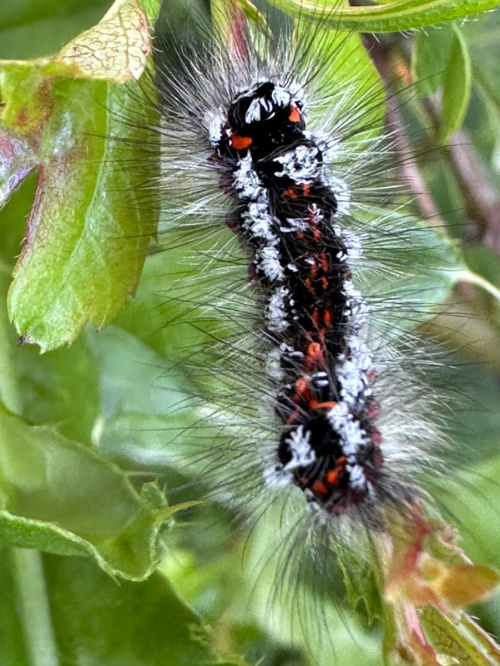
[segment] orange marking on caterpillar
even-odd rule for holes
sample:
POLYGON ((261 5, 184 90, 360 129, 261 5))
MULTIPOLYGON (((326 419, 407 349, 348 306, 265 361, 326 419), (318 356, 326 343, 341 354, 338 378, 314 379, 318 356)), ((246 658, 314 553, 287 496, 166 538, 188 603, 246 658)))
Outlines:
POLYGON ((327 480, 328 484, 332 486, 336 486, 338 482, 340 473, 341 470, 336 469, 328 472, 327 476, 327 480))
POLYGON ((311 188, 310 184, 303 184, 302 189, 303 193, 305 197, 309 197, 311 188))
POLYGON ((321 265, 324 272, 327 273, 329 268, 329 264, 328 259, 325 253, 322 253, 320 256, 321 265))
POLYGON ((308 345, 307 352, 307 357, 306 362, 308 365, 314 363, 315 360, 322 364, 324 359, 323 356, 323 350, 321 344, 317 342, 313 342, 308 345))
POLYGON ((307 391, 307 387, 308 383, 306 378, 302 376, 297 379, 297 380, 295 384, 296 389, 298 394, 302 395, 303 394, 307 391))
POLYGON ((294 188, 292 187, 285 189, 283 193, 284 195, 294 199, 297 197, 297 194, 294 188))
POLYGON ((319 480, 314 481, 314 482, 311 489, 321 495, 326 495, 328 494, 328 490, 326 485, 321 481, 319 480))
POLYGON ((321 237, 321 233, 319 229, 315 229, 313 233, 313 239, 318 242, 321 237))
MULTIPOLYGON (((319 314, 317 309, 315 309, 312 314, 312 320, 315 326, 317 326, 319 317, 319 314)), ((310 290, 313 292, 314 294, 314 290, 310 290)), ((306 282, 307 284, 307 279, 306 282)))
POLYGON ((294 123, 296 123, 300 121, 301 117, 300 113, 297 107, 293 105, 291 107, 291 111, 289 116, 289 120, 294 123))
POLYGON ((337 459, 335 470, 330 470, 327 474, 327 481, 331 486, 335 486, 338 482, 340 476, 344 471, 347 460, 346 456, 342 456, 337 459))
POLYGON ((323 276, 321 279, 322 285, 324 290, 326 291, 328 287, 328 280, 326 276, 323 276))
POLYGON ((310 408, 313 409, 333 409, 337 404, 338 403, 334 401, 324 402, 320 402, 313 400, 312 399, 309 403, 310 408))
POLYGON ((332 319, 331 312, 327 309, 326 309, 323 314, 323 320, 327 328, 329 328, 330 327, 332 323, 332 319))
POLYGON ((249 137, 245 137, 235 134, 230 137, 230 142, 232 147, 236 150, 242 150, 248 148, 252 143, 252 139, 249 137))

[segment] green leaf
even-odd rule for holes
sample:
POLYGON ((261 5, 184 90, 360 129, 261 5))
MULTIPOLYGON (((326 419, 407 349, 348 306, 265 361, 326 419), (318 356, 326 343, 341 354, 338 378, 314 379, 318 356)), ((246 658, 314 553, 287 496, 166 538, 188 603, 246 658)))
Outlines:
POLYGON ((145 257, 148 239, 155 229, 157 216, 153 199, 149 207, 139 203, 139 177, 133 169, 123 168, 123 164, 141 161, 138 155, 139 138, 145 139, 132 125, 141 123, 134 93, 127 91, 120 92, 100 79, 123 81, 141 75, 149 45, 147 21, 135 0, 118 0, 98 26, 77 37, 54 58, 30 62, 0 62, 0 86, 3 102, 0 117, 7 131, 22 138, 36 154, 36 161, 40 166, 38 188, 29 220, 24 249, 16 266, 9 296, 9 313, 24 341, 38 343, 44 352, 73 341, 88 320, 100 329, 115 316, 129 295, 135 292, 145 257), (98 50, 104 36, 109 50, 98 50), (132 122, 125 124, 121 119, 128 116, 132 122))
POLYGON ((426 633, 430 638, 436 650, 456 659, 459 666, 496 666, 500 661, 500 652, 499 648, 488 634, 475 622, 463 612, 457 614, 452 620, 433 607, 428 605, 421 613, 424 628, 426 633))
POLYGON ((208 666, 218 662, 208 643, 208 638, 197 615, 178 598, 166 579, 155 573, 148 581, 138 584, 124 582, 119 586, 100 572, 92 563, 76 559, 46 557, 46 574, 51 603, 51 608, 57 643, 65 663, 101 666, 107 664, 119 664, 123 666, 141 666, 145 664, 159 664, 167 666, 208 666))
POLYGON ((416 88, 421 96, 429 96, 435 93, 442 84, 443 78, 449 58, 454 31, 454 25, 446 24, 437 29, 430 29, 427 33, 419 32, 413 37, 411 66, 412 70, 412 80, 417 82, 416 88))
MULTIPOLYGON (((50 54, 55 53, 78 34, 98 22, 109 6, 109 1, 101 0, 96 4, 81 3, 53 16, 38 14, 37 9, 42 4, 31 0, 22 0, 18 3, 7 5, 3 2, 0 7, 0 58, 14 58, 25 59, 36 58, 50 54), (17 5, 21 5, 22 14, 14 16, 17 5), (15 9, 12 13, 11 7, 15 9)), ((50 3, 53 11, 58 9, 59 1, 50 3)))
MULTIPOLYGON (((85 558, 68 558, 46 555, 40 558, 36 552, 17 549, 0 549, 0 573, 2 621, 0 625, 0 663, 4 666, 141 666, 149 665, 174 666, 214 666, 222 662, 211 645, 211 638, 195 612, 182 602, 165 578, 156 573, 145 583, 122 582, 118 585, 85 558)), ((245 666, 246 662, 237 660, 238 666, 245 666)))
MULTIPOLYGON (((500 567, 500 533, 494 527, 498 521, 498 513, 499 491, 497 480, 500 473, 500 456, 497 455, 477 466, 470 472, 464 471, 458 477, 448 483, 440 485, 435 491, 439 498, 454 511, 458 511, 461 519, 467 527, 463 535, 464 547, 469 555, 475 560, 485 561, 493 566, 500 567), (456 490, 457 485, 461 488, 458 496, 456 490)), ((498 451, 499 439, 497 414, 482 414, 482 408, 478 405, 479 413, 470 418, 492 421, 491 428, 486 431, 487 440, 493 438, 493 442, 490 446, 498 451)), ((466 457, 464 461, 461 455, 460 460, 467 468, 471 466, 471 459, 466 457)), ((488 400, 488 391, 484 390, 485 395, 482 400, 488 400)), ((469 442, 468 438, 464 437, 464 448, 469 442)), ((490 391, 495 390, 496 386, 491 386, 490 391)))
POLYGON ((405 331, 412 330, 436 314, 436 308, 443 303, 466 268, 458 246, 453 240, 427 222, 418 219, 404 212, 383 212, 378 208, 364 227, 364 234, 369 230, 369 224, 373 225, 373 233, 378 235, 380 251, 369 257, 357 273, 357 287, 367 296, 368 300, 397 303, 398 307, 387 308, 383 318, 373 322, 375 326, 381 326, 383 335, 393 338, 405 331))
POLYGON ((157 573, 144 583, 123 583, 119 586, 105 576, 90 562, 78 559, 52 557, 45 557, 45 567, 57 644, 63 656, 63 664, 81 664, 87 666, 99 666, 115 664, 122 666, 138 666, 158 664, 162 666, 210 666, 221 663, 209 645, 209 636, 203 627, 198 616, 182 602, 164 577, 157 573))
POLYGON ((174 512, 166 506, 163 494, 152 484, 144 485, 140 496, 134 491, 124 474, 88 449, 63 437, 51 428, 31 426, 1 408, 0 414, 0 543, 70 555, 85 554, 93 558, 103 570, 113 575, 135 580, 142 580, 151 574, 158 561, 158 537, 163 524, 174 512))
POLYGON ((19 333, 29 342, 36 342, 45 351, 73 341, 88 320, 99 329, 111 321, 129 295, 135 291, 144 260, 153 215, 136 204, 129 169, 112 169, 113 163, 127 157, 125 148, 112 141, 105 142, 94 134, 113 135, 112 115, 117 110, 104 82, 59 80, 52 87, 54 98, 64 100, 58 112, 54 112, 44 137, 46 146, 51 142, 56 153, 47 159, 41 170, 36 199, 29 218, 26 242, 15 270, 15 278, 9 294, 9 311, 19 333))
POLYGON ((87 344, 80 338, 68 349, 59 349, 47 355, 40 355, 37 348, 29 345, 12 349, 11 360, 17 383, 22 387, 20 399, 20 411, 29 422, 38 425, 46 424, 51 425, 68 438, 90 446, 92 429, 100 413, 99 373, 87 344))
POLYGON ((454 26, 450 57, 444 77, 442 108, 439 131, 439 138, 441 143, 447 143, 452 134, 460 128, 468 106, 471 92, 471 66, 467 46, 459 28, 454 26))
POLYGON ((102 394, 104 398, 99 426, 94 432, 94 441, 102 455, 131 469, 144 468, 151 470, 157 468, 160 472, 180 457, 181 463, 186 467, 186 456, 191 449, 186 448, 186 437, 180 436, 192 424, 194 409, 192 404, 184 404, 182 397, 189 393, 189 385, 179 368, 167 369, 163 359, 135 337, 113 325, 101 333, 86 336, 97 366, 100 370, 102 394))
POLYGON ((322 25, 330 26, 342 30, 351 30, 363 32, 388 32, 409 30, 429 26, 446 21, 462 18, 497 7, 497 0, 463 0, 459 3, 454 0, 398 0, 381 4, 375 4, 359 7, 339 7, 338 0, 331 0, 327 2, 319 3, 314 0, 271 0, 278 8, 296 17, 302 18, 306 16, 314 18, 320 21, 322 25))
POLYGON ((8 319, 6 298, 15 256, 21 244, 24 222, 34 193, 33 182, 28 182, 21 193, 17 193, 0 213, 0 243, 1 249, 0 270, 0 364, 2 371, 0 378, 0 398, 11 411, 21 415, 32 424, 50 424, 68 438, 89 445, 95 422, 100 413, 99 374, 91 352, 83 339, 78 339, 70 349, 60 349, 46 355, 41 355, 36 347, 27 345, 21 347, 17 345, 17 336, 8 319))
MULTIPOLYGON (((2 28, 7 28, 15 26, 24 25, 28 23, 47 19, 61 15, 69 15, 74 13, 81 8, 81 0, 59 0, 55 3, 54 0, 37 0, 37 3, 32 0, 18 0, 14 3, 2 3, 0 10, 0 19, 2 28)), ((103 6, 105 3, 101 0, 87 0, 86 6, 98 5, 103 6)))
POLYGON ((380 583, 377 579, 375 568, 373 562, 356 562, 354 556, 351 556, 348 564, 344 563, 343 559, 339 559, 339 565, 342 571, 347 598, 351 607, 362 613, 365 608, 369 624, 372 625, 375 620, 383 618, 382 603, 380 593, 380 583))

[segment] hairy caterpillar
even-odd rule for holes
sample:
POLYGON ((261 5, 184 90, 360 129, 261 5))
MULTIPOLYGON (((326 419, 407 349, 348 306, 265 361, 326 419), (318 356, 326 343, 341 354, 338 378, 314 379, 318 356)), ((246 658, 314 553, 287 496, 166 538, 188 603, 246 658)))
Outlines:
POLYGON ((444 468, 438 455, 447 442, 438 425, 440 393, 429 387, 425 375, 440 363, 434 349, 418 340, 413 328, 428 317, 442 287, 442 276, 457 271, 452 254, 443 251, 441 236, 413 217, 402 187, 394 184, 391 138, 379 135, 381 94, 365 71, 349 82, 336 78, 334 63, 359 57, 359 45, 322 28, 300 30, 290 49, 290 33, 285 30, 277 40, 247 33, 237 18, 230 50, 217 32, 177 44, 173 33, 156 37, 156 84, 160 116, 161 170, 160 186, 165 200, 165 245, 186 247, 187 262, 200 263, 201 275, 182 277, 167 296, 181 304, 178 319, 206 331, 207 345, 189 350, 184 366, 200 388, 197 426, 181 436, 183 447, 196 449, 191 464, 214 495, 252 521, 266 513, 277 523, 273 543, 255 564, 260 571, 275 554, 282 587, 295 590, 299 616, 302 612, 297 577, 313 578, 324 594, 340 571, 330 562, 334 552, 355 578, 380 565, 383 554, 374 545, 386 532, 414 536, 418 544, 430 528, 419 512, 438 518, 439 510, 433 496, 444 468), (213 329, 207 322, 216 312, 219 318, 213 329), (238 239, 240 248, 225 229, 226 223, 238 239), (317 566, 317 576, 303 572, 317 566))
MULTIPOLYGON (((321 120, 330 133, 305 130, 307 112, 300 82, 321 77, 323 62, 305 63, 299 49, 290 56, 285 37, 273 62, 260 64, 255 54, 235 51, 231 63, 218 48, 193 53, 173 75, 158 65, 157 80, 160 96, 163 171, 162 180, 171 209, 175 209, 174 197, 188 193, 196 176, 208 191, 210 180, 219 181, 223 193, 205 195, 216 210, 224 207, 224 192, 233 200, 233 210, 227 213, 227 223, 234 229, 250 259, 250 276, 265 315, 259 317, 255 335, 264 347, 261 373, 266 374, 275 414, 274 460, 266 472, 271 485, 286 485, 293 475, 295 484, 303 483, 311 500, 335 516, 369 503, 367 519, 378 511, 369 501, 370 494, 377 503, 376 483, 368 484, 364 477, 364 464, 373 476, 381 465, 379 447, 380 434, 370 421, 379 410, 376 397, 372 405, 370 387, 376 372, 363 339, 370 334, 361 331, 368 307, 349 276, 364 252, 358 234, 335 225, 344 218, 362 228, 361 209, 370 207, 370 194, 352 192, 353 187, 340 177, 343 169, 357 184, 381 179, 382 162, 389 155, 380 138, 368 139, 361 104, 369 103, 369 92, 356 110, 345 106, 351 102, 349 93, 329 90, 331 109, 321 120), (326 482, 326 476, 340 478, 326 493, 313 490, 326 482), (333 450, 317 460, 313 452, 323 442, 333 450), (313 477, 298 482, 306 466, 313 477), (290 58, 296 58, 304 71, 295 71, 290 58), (191 136, 192 156, 183 147, 191 136), (345 136, 356 137, 344 151, 345 136), (352 448, 347 462, 343 447, 352 448), (210 62, 205 70, 203 60, 210 62), (220 80, 223 71, 227 81, 220 80)), ((391 479, 381 494, 398 503, 397 479, 391 479)), ((210 220, 210 211, 200 196, 195 215, 210 220)), ((402 215, 398 223, 411 236, 411 217, 402 215)), ((397 238, 396 219, 391 216, 388 238, 397 238)), ((389 348, 384 352, 388 364, 395 351, 389 348)), ((399 499, 405 502, 403 484, 399 486, 399 499)), ((186 217, 181 200, 179 216, 186 217)), ((423 439, 429 426, 423 426, 423 439)), ((389 462, 385 474, 391 474, 389 462)))

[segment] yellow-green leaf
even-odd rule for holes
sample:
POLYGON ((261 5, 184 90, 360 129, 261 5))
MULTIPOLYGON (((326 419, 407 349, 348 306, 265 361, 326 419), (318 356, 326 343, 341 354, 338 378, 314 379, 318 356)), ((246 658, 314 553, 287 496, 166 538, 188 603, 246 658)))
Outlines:
POLYGON ((450 57, 444 77, 442 108, 439 132, 439 138, 442 143, 447 143, 452 134, 461 127, 468 105, 471 92, 471 68, 470 59, 466 43, 459 28, 454 25, 450 57))

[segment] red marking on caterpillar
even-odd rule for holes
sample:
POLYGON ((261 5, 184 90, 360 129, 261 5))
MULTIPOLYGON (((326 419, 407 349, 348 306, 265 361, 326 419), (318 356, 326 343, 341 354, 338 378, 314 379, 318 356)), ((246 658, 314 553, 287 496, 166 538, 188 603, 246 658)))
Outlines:
POLYGON ((301 114, 297 106, 291 105, 290 110, 290 114, 288 118, 292 123, 296 123, 300 122, 301 118, 301 114))
POLYGON ((232 134, 229 139, 231 145, 236 151, 247 149, 252 143, 252 139, 249 137, 240 136, 236 134, 232 134))

